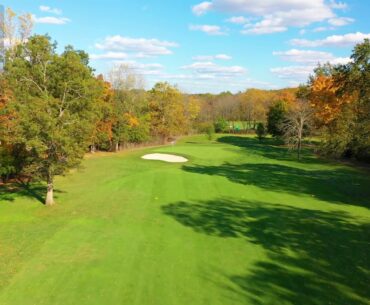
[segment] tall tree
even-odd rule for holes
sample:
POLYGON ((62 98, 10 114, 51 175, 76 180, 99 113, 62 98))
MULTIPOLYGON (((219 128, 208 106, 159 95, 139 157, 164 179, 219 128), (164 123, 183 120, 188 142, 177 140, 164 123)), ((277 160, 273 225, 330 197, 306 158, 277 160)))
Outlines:
POLYGON ((114 118, 113 107, 114 92, 109 82, 105 81, 102 75, 98 75, 97 80, 97 90, 100 86, 101 94, 100 93, 101 98, 94 104, 94 108, 96 115, 96 120, 94 124, 94 129, 91 138, 90 151, 95 152, 96 148, 107 150, 111 149, 112 146, 114 118))
POLYGON ((313 110, 308 101, 304 100, 297 100, 295 104, 290 108, 281 124, 280 129, 282 131, 284 140, 292 149, 296 149, 298 158, 299 159, 301 158, 302 142, 305 136, 308 134, 311 124, 313 110))
POLYGON ((354 155, 358 158, 370 161, 370 40, 366 38, 363 42, 356 45, 351 56, 352 61, 346 65, 338 67, 338 72, 336 75, 336 81, 343 85, 339 91, 340 96, 346 98, 348 95, 355 96, 355 101, 347 107, 346 111, 351 111, 353 118, 352 122, 353 126, 352 131, 352 137, 349 144, 354 155))
POLYGON ((135 73, 133 68, 125 64, 114 66, 108 74, 108 79, 112 86, 114 91, 113 102, 113 110, 114 120, 112 128, 113 134, 113 141, 114 143, 113 150, 118 151, 125 143, 129 141, 130 136, 129 133, 131 127, 127 118, 127 116, 135 116, 137 117, 142 115, 142 108, 145 108, 146 99, 142 89, 143 87, 143 78, 139 75, 135 73))
POLYGON ((55 51, 56 45, 51 42, 48 36, 34 35, 26 43, 17 45, 13 59, 6 61, 4 75, 14 92, 13 104, 18 113, 17 120, 17 132, 19 136, 14 139, 15 144, 24 144, 32 161, 30 165, 33 177, 39 177, 47 182, 47 192, 45 205, 54 205, 53 189, 55 175, 66 173, 70 168, 78 165, 86 149, 92 130, 92 124, 94 120, 94 112, 93 105, 99 94, 96 90, 96 80, 93 75, 92 70, 88 65, 88 58, 85 52, 75 50, 68 46, 60 56, 55 51))
POLYGON ((185 111, 184 107, 183 98, 179 90, 167 83, 157 83, 150 92, 150 101, 149 106, 151 118, 151 127, 153 135, 160 138, 164 144, 169 136, 179 135, 184 132, 186 125, 185 111))
POLYGON ((201 108, 201 104, 200 100, 194 97, 190 97, 187 102, 186 107, 186 115, 188 122, 189 126, 189 130, 194 128, 194 124, 195 122, 198 118, 201 108))
POLYGON ((370 160, 370 91, 369 87, 370 79, 370 43, 367 38, 363 43, 356 45, 351 56, 352 61, 345 65, 332 66, 328 65, 320 66, 315 70, 315 75, 309 80, 309 92, 308 97, 315 110, 316 123, 321 127, 324 140, 322 152, 337 157, 353 157, 364 160, 370 160))

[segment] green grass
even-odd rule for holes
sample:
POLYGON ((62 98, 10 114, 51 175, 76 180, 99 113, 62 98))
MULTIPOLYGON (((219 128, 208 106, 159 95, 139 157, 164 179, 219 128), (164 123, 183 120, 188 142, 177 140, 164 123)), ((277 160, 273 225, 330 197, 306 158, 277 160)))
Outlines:
POLYGON ((182 305, 227 305, 231 304, 296 305, 355 305, 370 304, 370 176, 367 172, 340 164, 326 162, 305 151, 302 162, 297 162, 293 154, 282 147, 274 146, 273 140, 267 138, 262 144, 250 137, 239 137, 224 135, 211 142, 200 136, 182 139, 178 145, 88 158, 81 169, 66 176, 57 178, 56 207, 46 208, 38 201, 44 190, 39 185, 14 193, 0 192, 0 304, 39 305, 75 304, 182 305), (189 157, 190 163, 174 164, 139 159, 141 155, 149 152, 173 153, 189 157))

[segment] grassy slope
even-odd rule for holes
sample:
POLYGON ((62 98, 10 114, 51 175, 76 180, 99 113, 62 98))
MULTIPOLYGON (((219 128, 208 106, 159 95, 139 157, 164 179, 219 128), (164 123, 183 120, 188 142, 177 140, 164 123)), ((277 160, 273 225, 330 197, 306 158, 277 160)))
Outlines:
POLYGON ((139 305, 210 304, 214 305, 243 304, 334 304, 345 305, 369 304, 369 267, 370 175, 342 165, 324 163, 307 152, 303 162, 297 162, 285 149, 266 144, 260 144, 251 138, 224 136, 212 143, 201 137, 185 138, 176 146, 147 149, 144 152, 160 152, 177 153, 189 157, 191 161, 185 165, 141 160, 142 151, 86 159, 82 170, 57 179, 57 207, 45 208, 33 197, 43 195, 36 186, 32 191, 13 194, 0 193, 0 304, 54 304, 120 304, 139 305))

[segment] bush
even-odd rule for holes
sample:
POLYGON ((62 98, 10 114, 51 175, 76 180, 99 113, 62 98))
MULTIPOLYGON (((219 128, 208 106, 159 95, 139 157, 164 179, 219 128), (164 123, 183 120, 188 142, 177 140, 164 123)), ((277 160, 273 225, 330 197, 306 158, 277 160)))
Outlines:
POLYGON ((267 129, 270 134, 275 137, 278 136, 278 137, 283 135, 283 133, 281 129, 281 126, 284 121, 287 111, 285 103, 281 101, 276 103, 270 107, 267 116, 267 129))
POLYGON ((226 132, 228 127, 228 123, 225 119, 221 118, 217 120, 214 124, 214 126, 215 132, 220 133, 226 132))
POLYGON ((258 123, 257 125, 256 132, 258 139, 261 140, 265 137, 266 133, 266 129, 263 123, 258 123))
POLYGON ((12 156, 10 151, 4 148, 0 148, 0 176, 5 184, 11 175, 16 173, 16 166, 14 157, 12 156))
POLYGON ((206 132, 208 140, 212 141, 211 140, 213 139, 214 133, 215 132, 213 124, 210 124, 206 130, 206 132))
POLYGON ((215 132, 214 128, 214 124, 211 122, 202 122, 197 124, 197 128, 198 132, 205 134, 206 134, 208 140, 212 140, 215 132))

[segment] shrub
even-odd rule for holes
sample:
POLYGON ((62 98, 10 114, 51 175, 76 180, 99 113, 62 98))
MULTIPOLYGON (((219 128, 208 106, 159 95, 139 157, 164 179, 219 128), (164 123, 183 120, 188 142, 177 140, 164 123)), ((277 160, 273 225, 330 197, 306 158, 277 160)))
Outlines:
POLYGON ((262 124, 261 122, 257 124, 256 133, 259 140, 261 140, 265 137, 266 133, 266 129, 263 123, 262 124))
POLYGON ((214 126, 215 132, 219 133, 223 133, 223 132, 227 131, 228 123, 225 119, 221 118, 217 120, 214 124, 214 126))

